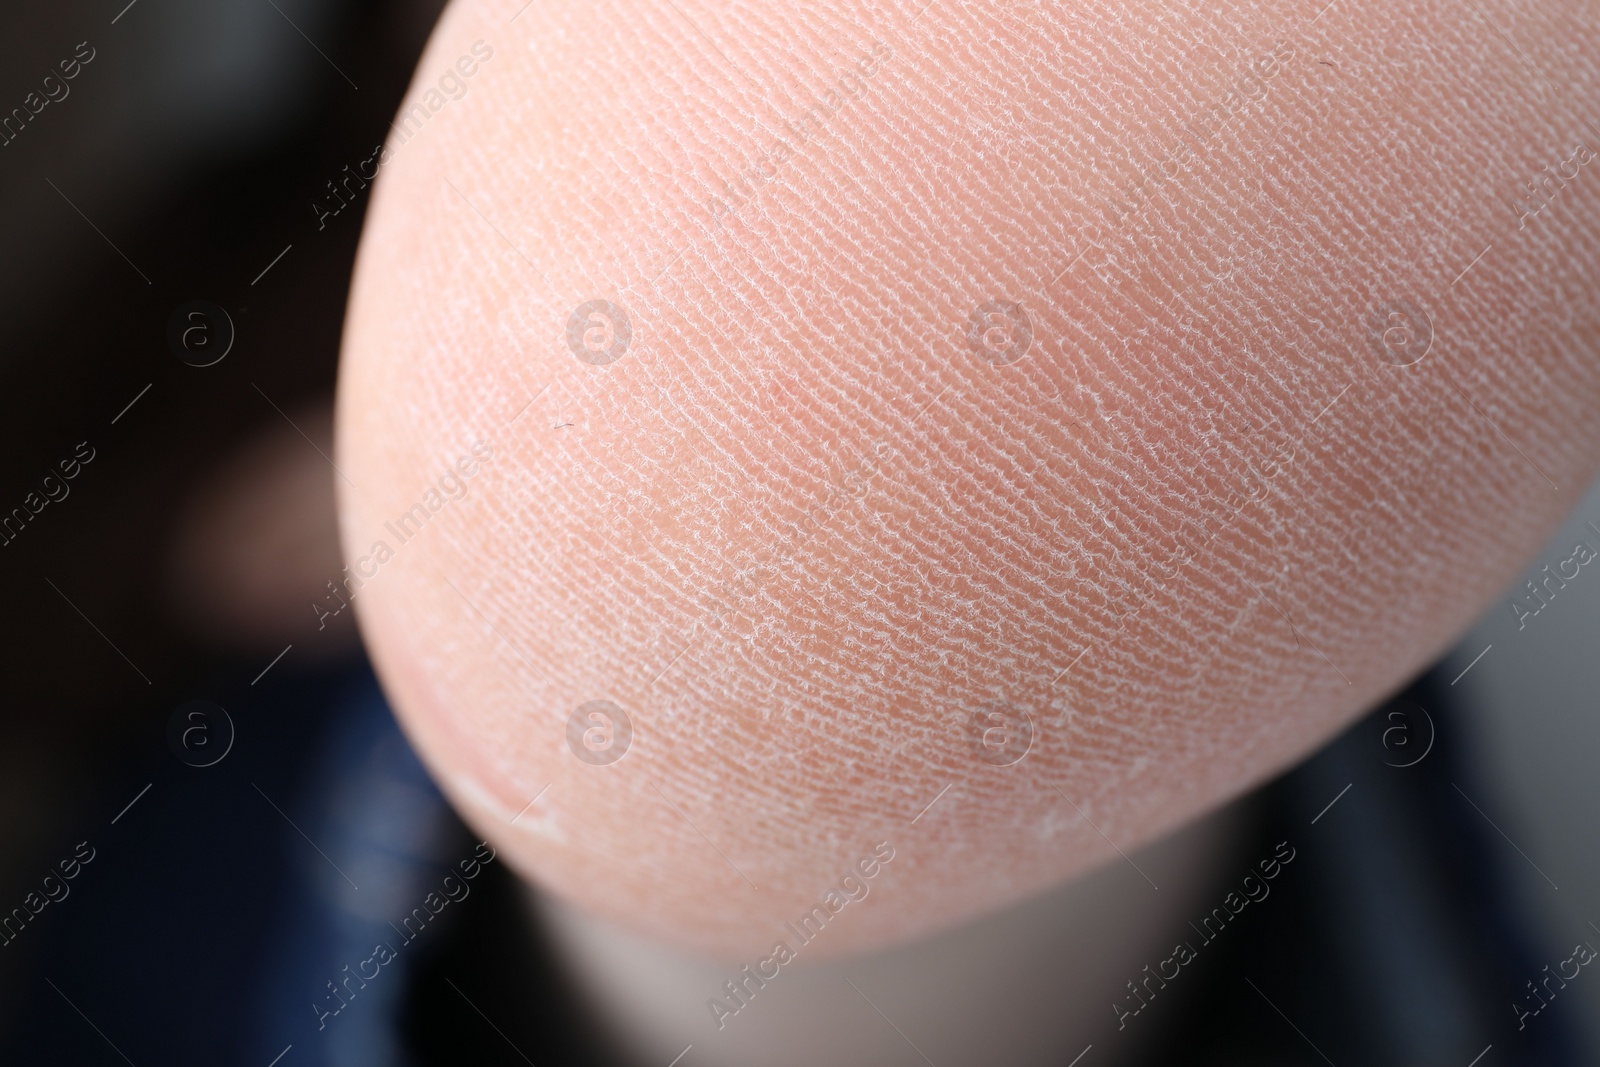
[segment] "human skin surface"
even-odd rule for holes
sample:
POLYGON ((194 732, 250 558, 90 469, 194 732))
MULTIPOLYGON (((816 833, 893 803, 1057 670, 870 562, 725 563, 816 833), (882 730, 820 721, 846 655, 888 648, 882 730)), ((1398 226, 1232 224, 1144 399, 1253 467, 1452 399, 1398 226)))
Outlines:
POLYGON ((456 2, 427 48, 407 110, 480 40, 492 50, 454 101, 440 97, 381 166, 356 274, 340 382, 337 443, 345 553, 365 580, 356 603, 369 648, 408 733, 463 813, 519 872, 581 907, 697 951, 750 961, 881 841, 893 847, 859 919, 804 950, 813 958, 905 940, 1022 900, 1169 831, 1286 769, 1437 656, 1492 600, 1575 500, 1600 456, 1595 272, 1600 254, 1600 30, 1581 4, 1308 3, 598 2, 456 2), (625 756, 599 766, 577 753, 625 743, 617 731, 569 744, 569 717, 591 700, 611 700, 632 722, 625 756), (454 501, 426 494, 475 441, 490 451, 454 501), (392 523, 421 502, 427 517, 401 544, 392 523))

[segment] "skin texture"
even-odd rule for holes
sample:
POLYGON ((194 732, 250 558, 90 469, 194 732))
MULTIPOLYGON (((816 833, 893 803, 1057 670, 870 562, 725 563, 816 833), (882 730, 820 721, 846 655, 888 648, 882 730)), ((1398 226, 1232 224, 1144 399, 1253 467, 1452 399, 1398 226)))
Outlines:
MULTIPOLYGON (((1212 809, 1294 762, 1438 655, 1499 591, 1592 476, 1600 433, 1595 291, 1600 173, 1594 119, 1600 34, 1581 5, 1275 4, 715 3, 613 2, 542 5, 457 2, 434 35, 407 109, 481 39, 494 54, 382 164, 356 276, 337 413, 343 539, 349 559, 393 549, 356 601, 364 634, 408 731, 461 809, 518 870, 579 906, 697 950, 749 961, 879 841, 896 851, 873 887, 872 915, 806 950, 813 957, 911 938, 1035 894, 1212 809), (583 763, 568 744, 568 716, 593 699, 613 700, 632 719, 631 749, 609 767, 583 763), (632 333, 621 359, 594 366, 568 346, 568 316, 596 298, 624 307, 632 333), (388 529, 476 440, 494 455, 402 545, 388 529), (1032 718, 1032 746, 986 762, 974 715, 996 707, 1032 718), (1032 339, 1002 313, 974 314, 989 301, 1022 305, 1032 339)), ((618 334, 596 318, 585 348, 607 347, 618 334)))

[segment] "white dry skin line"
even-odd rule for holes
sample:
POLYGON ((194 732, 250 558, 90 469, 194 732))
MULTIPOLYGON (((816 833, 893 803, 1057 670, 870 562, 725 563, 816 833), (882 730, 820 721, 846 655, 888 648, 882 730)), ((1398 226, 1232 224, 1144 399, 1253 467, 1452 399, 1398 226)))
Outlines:
POLYGON ((495 824, 510 826, 533 837, 542 838, 558 845, 567 845, 568 839, 554 810, 548 809, 537 815, 530 814, 529 809, 550 790, 548 785, 536 795, 520 813, 510 810, 497 799, 470 774, 458 772, 448 777, 453 790, 471 806, 490 814, 495 824))

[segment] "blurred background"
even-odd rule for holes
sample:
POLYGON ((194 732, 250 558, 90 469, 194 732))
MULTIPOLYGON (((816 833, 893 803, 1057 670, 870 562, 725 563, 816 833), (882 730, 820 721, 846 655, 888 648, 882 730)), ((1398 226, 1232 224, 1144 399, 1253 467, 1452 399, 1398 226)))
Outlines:
MULTIPOLYGON (((0 581, 4 588, 5 718, 0 754, 0 1063, 361 1064, 641 1062, 561 961, 538 901, 495 862, 473 863, 475 843, 441 799, 392 721, 338 591, 330 412, 343 310, 367 192, 346 177, 380 145, 441 5, 433 0, 72 0, 12 8, 0 44, 0 581), (465 895, 426 924, 396 925, 452 871, 465 895), (392 961, 371 959, 378 941, 394 946, 392 961)), ((1583 970, 1575 945, 1600 944, 1600 718, 1600 580, 1585 573, 1521 626, 1505 595, 1449 658, 1304 765, 1234 807, 1229 873, 1291 838, 1306 860, 1169 998, 1136 1038, 1116 1038, 1114 1007, 1095 1033, 1063 1035, 1062 1047, 1092 1046, 1098 1063, 1600 1063, 1600 978, 1583 970)), ((1600 550, 1600 494, 1593 491, 1529 572, 1569 557, 1580 539, 1600 550)), ((1004 1012, 950 1022, 979 1044, 1020 1024, 1004 1012)), ((1049 1015, 1052 990, 1035 983, 1012 999, 1013 1011, 1049 1015)), ((1012 917, 1033 939, 1067 938, 1038 909, 1012 917)), ((933 1063, 970 1062, 954 1045, 924 1039, 933 1063)), ((1127 974, 1151 961, 1130 948, 1127 974)))

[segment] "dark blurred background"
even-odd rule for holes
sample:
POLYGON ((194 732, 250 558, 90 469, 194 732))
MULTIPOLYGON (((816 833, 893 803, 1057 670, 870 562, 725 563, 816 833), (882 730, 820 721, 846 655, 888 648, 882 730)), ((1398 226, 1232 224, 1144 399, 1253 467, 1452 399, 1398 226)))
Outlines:
MULTIPOLYGON (((322 221, 311 205, 381 141, 441 6, 433 0, 73 0, 11 8, 0 41, 0 116, 11 116, 0 149, 0 501, 6 698, 0 776, 0 964, 0 1063, 258 1064, 603 1063, 619 1055, 561 976, 521 890, 499 863, 472 878, 473 907, 448 909, 325 1032, 307 994, 360 962, 408 908, 475 848, 402 739, 362 656, 349 611, 318 617, 341 570, 334 535, 330 409, 344 305, 367 196, 322 221), (200 331, 174 346, 171 326, 179 310, 200 331)), ((1594 654, 1598 590, 1568 596, 1534 642, 1493 616, 1447 662, 1305 765, 1243 803, 1251 857, 1288 833, 1298 841, 1325 801, 1350 784, 1338 825, 1329 817, 1295 888, 1202 966, 1210 971, 1137 1049, 1149 1063, 1461 1063, 1483 1045, 1490 1063, 1593 1063, 1598 977, 1525 1027, 1515 1026, 1526 983, 1600 931, 1583 920, 1599 881, 1594 654), (1424 736, 1415 708, 1427 708, 1427 757, 1401 768, 1424 736), (1242 977, 1266 988, 1286 1027, 1253 996, 1242 977)), ((1577 518, 1600 516, 1594 493, 1577 518)))
MULTIPOLYGON (((345 299, 366 196, 321 225, 310 205, 380 142, 442 4, 439 0, 148 0, 11 6, 0 42, 0 204, 0 331, 5 385, 0 433, 0 509, 20 508, 0 547, 7 699, 0 779, 0 901, 19 906, 81 839, 100 850, 61 903, 41 912, 0 954, 0 1037, 87 1064, 113 1054, 105 1045, 73 1055, 70 1037, 38 1024, 67 1007, 41 976, 90 1000, 134 1008, 154 1033, 175 1032, 177 1061, 233 1062, 232 1043, 246 1032, 265 941, 291 892, 277 831, 215 818, 244 799, 183 793, 164 729, 173 709, 191 697, 220 701, 238 727, 279 750, 256 780, 292 811, 343 688, 363 671, 349 612, 319 627, 310 606, 339 574, 329 465, 330 407, 345 299), (224 308, 235 336, 225 359, 201 368, 182 361, 167 338, 174 311, 196 300, 224 308), (115 905, 84 899, 107 860, 128 865, 115 905), (109 817, 148 783, 153 789, 117 825, 118 845, 105 845, 109 817), (141 841, 137 820, 165 807, 175 822, 141 841), (87 947, 87 957, 52 965, 66 945, 87 947), (300 686, 292 697, 265 687, 281 678, 300 686), (261 685, 246 684, 291 644, 261 685), (68 481, 59 463, 91 456, 68 481), (120 941, 106 926, 144 933, 120 941), (85 984, 87 966, 107 981, 85 984)), ((459 850, 463 834, 430 796, 438 826, 398 843, 399 851, 459 850)), ((192 342, 225 345, 229 325, 206 318, 192 342)))

